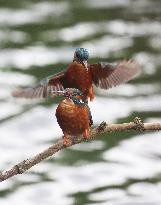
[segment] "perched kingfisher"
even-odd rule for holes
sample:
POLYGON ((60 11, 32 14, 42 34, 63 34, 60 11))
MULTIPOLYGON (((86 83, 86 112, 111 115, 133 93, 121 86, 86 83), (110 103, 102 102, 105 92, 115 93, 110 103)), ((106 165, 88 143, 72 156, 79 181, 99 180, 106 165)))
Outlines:
POLYGON ((87 61, 89 57, 89 54, 86 48, 76 48, 74 55, 73 62, 69 64, 67 70, 65 70, 56 74, 43 79, 37 87, 24 89, 15 91, 11 94, 15 97, 34 98, 45 98, 51 96, 53 91, 60 91, 66 88, 76 88, 82 91, 85 101, 88 102, 89 97, 91 102, 94 98, 93 83, 97 87, 104 89, 108 89, 115 86, 122 84, 133 78, 136 73, 137 73, 139 69, 137 64, 131 60, 127 61, 123 61, 115 65, 103 62, 105 63, 88 64, 87 61))
POLYGON ((73 88, 68 88, 63 91, 53 91, 52 94, 54 96, 63 96, 66 98, 60 102, 56 110, 56 115, 57 121, 63 132, 64 136, 64 145, 68 145, 68 135, 72 135, 75 136, 80 135, 82 134, 84 138, 88 139, 89 137, 89 129, 90 127, 93 123, 91 112, 89 107, 88 104, 83 101, 82 100, 84 96, 80 90, 73 88))

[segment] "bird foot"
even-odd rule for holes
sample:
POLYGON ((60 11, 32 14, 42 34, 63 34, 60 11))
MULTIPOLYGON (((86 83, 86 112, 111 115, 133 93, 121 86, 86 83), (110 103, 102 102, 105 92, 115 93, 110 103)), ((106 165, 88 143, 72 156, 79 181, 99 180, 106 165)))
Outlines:
POLYGON ((85 139, 89 139, 90 138, 89 134, 89 130, 87 129, 85 129, 83 135, 83 136, 85 139))
POLYGON ((63 145, 67 146, 69 142, 68 138, 66 133, 65 132, 63 139, 63 145))

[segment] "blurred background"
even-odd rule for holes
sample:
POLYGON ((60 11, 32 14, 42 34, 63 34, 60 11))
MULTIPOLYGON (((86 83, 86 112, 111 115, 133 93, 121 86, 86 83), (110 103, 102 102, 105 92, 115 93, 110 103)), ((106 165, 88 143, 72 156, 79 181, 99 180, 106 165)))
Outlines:
MULTIPOLYGON (((161 0, 154 0, 56 0, 27 0, 0 0, 0 171, 4 170, 9 168, 20 161, 30 157, 51 145, 63 135, 56 121, 55 110, 60 99, 49 99, 45 101, 18 99, 13 99, 10 94, 12 90, 20 86, 33 86, 41 79, 64 69, 72 60, 75 47, 86 47, 90 53, 90 63, 105 61, 112 62, 132 58, 141 65, 142 73, 129 83, 107 91, 95 89, 96 96, 94 102, 90 103, 95 126, 103 121, 110 123, 131 122, 135 116, 139 116, 146 122, 161 122, 161 9, 161 0)), ((29 171, 22 175, 14 177, 0 184, 0 205, 14 205, 18 204, 25 205, 45 204, 52 205, 94 205, 98 204, 105 205, 161 205, 161 132, 137 132, 131 131, 122 133, 105 134, 93 141, 81 144, 61 151, 54 156, 34 167, 29 171)))

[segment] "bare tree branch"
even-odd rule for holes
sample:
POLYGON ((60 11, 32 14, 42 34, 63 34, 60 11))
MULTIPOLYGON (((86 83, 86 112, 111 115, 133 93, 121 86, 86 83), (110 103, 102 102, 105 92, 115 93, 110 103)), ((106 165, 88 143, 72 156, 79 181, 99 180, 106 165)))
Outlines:
MULTIPOLYGON (((57 152, 67 147, 69 147, 82 142, 86 140, 80 136, 78 137, 70 137, 69 142, 67 146, 63 145, 63 139, 59 140, 54 144, 45 150, 40 153, 29 159, 27 159, 14 166, 10 169, 8 171, 0 172, 0 182, 1 182, 16 175, 21 174, 28 170, 35 165, 39 163, 43 160, 53 155, 57 152)), ((139 119, 141 118, 136 117, 133 122, 126 123, 120 124, 107 124, 103 122, 97 127, 96 128, 92 128, 90 132, 90 141, 94 136, 107 132, 117 132, 131 130, 145 131, 147 130, 152 131, 157 130, 161 130, 161 123, 144 123, 139 119)))

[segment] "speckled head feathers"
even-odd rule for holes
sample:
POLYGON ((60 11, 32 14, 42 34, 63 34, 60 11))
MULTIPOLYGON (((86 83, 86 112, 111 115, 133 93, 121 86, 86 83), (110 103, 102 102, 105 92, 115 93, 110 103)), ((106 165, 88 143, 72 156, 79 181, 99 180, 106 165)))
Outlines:
POLYGON ((75 51, 75 56, 80 62, 87 61, 89 57, 89 53, 87 49, 83 48, 77 48, 75 51))

